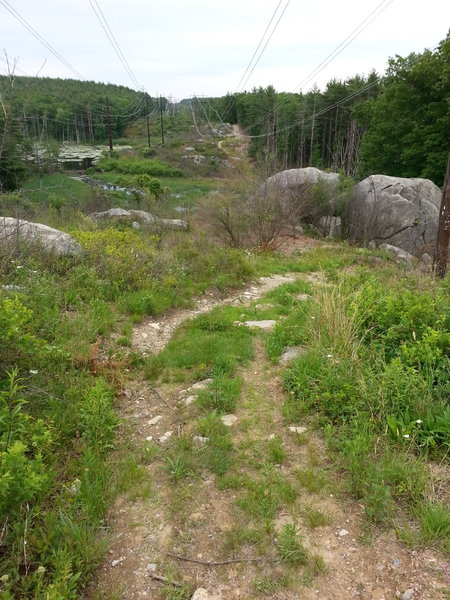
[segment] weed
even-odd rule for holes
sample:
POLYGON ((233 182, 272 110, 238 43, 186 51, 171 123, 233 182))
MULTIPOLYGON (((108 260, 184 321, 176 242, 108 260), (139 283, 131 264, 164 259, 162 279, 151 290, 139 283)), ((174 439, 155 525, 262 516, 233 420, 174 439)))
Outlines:
POLYGON ((268 458, 269 462, 276 464, 281 464, 285 459, 287 454, 283 446, 282 440, 280 436, 277 436, 269 440, 268 445, 268 458))
POLYGON ((285 524, 282 529, 278 537, 278 543, 277 552, 280 560, 289 564, 290 565, 306 565, 308 561, 308 553, 301 542, 301 539, 299 535, 295 524, 285 524))
POLYGON ((238 398, 239 399, 243 382, 241 378, 231 378, 223 376, 218 376, 213 382, 208 389, 201 392, 198 398, 198 404, 202 407, 208 410, 214 410, 221 414, 225 414, 234 412, 238 398))
POLYGON ((164 469, 169 475, 174 482, 178 481, 182 478, 192 475, 190 470, 190 466, 181 454, 174 457, 166 456, 165 462, 164 469))
POLYGON ((418 503, 414 511, 420 523, 422 538, 425 543, 432 544, 441 541, 448 546, 450 539, 450 511, 448 506, 437 502, 427 501, 423 501, 418 503))
POLYGON ((321 493, 327 490, 328 482, 328 478, 325 471, 319 469, 311 468, 304 469, 295 469, 295 476, 300 485, 305 488, 312 493, 321 493))
POLYGON ((330 517, 318 509, 311 506, 305 506, 302 511, 302 514, 305 519, 308 526, 312 529, 325 526, 330 525, 332 521, 330 517))

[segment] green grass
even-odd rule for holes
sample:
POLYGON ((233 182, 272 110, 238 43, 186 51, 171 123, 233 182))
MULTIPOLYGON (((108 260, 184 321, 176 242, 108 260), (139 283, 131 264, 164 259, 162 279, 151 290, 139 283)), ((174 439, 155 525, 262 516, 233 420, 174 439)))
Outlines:
MULTIPOLYGON (((233 375, 238 364, 242 364, 253 358, 252 338, 253 332, 244 327, 238 327, 233 324, 236 314, 236 309, 226 307, 216 309, 207 315, 199 317, 185 324, 176 332, 163 352, 156 356, 148 359, 146 370, 148 377, 155 377, 169 371, 184 371, 191 380, 209 377, 228 376, 233 375)), ((227 391, 228 398, 235 396, 238 390, 232 388, 227 391)))
POLYGON ((285 524, 282 529, 278 537, 278 545, 277 552, 281 561, 291 565, 306 565, 308 561, 308 552, 303 545, 299 534, 295 525, 293 524, 285 524))

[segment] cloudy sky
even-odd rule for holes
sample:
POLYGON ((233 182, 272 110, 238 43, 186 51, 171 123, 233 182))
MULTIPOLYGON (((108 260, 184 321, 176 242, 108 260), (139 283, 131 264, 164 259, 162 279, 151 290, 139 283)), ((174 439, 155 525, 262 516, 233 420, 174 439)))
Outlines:
POLYGON ((19 58, 17 74, 35 74, 45 61, 40 76, 74 78, 74 73, 51 53, 22 23, 27 24, 84 79, 122 84, 136 89, 144 88, 152 95, 161 94, 179 99, 197 94, 215 96, 243 89, 272 84, 279 91, 307 91, 316 83, 320 88, 332 77, 342 78, 374 69, 383 73, 389 56, 402 55, 432 47, 445 37, 450 23, 450 3, 445 0, 343 0, 339 2, 326 0, 175 0, 0 0, 1 73, 6 70, 3 48, 10 59, 19 58), (244 88, 241 79, 272 17, 272 22, 261 45, 260 51, 272 32, 272 37, 244 88), (102 13, 132 73, 127 73, 100 25, 102 13))

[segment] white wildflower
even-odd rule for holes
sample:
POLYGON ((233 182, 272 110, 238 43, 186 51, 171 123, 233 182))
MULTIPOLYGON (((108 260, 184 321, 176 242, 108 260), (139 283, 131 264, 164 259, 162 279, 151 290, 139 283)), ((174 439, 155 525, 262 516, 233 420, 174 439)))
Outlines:
POLYGON ((31 370, 30 368, 29 373, 33 375, 38 374, 38 370, 31 370))
POLYGON ((24 267, 22 265, 18 265, 17 264, 16 269, 21 269, 24 267))
POLYGON ((420 419, 417 419, 416 422, 418 424, 420 424, 424 422, 420 419))
POLYGON ((409 434, 405 434, 404 433, 403 438, 408 439, 410 438, 410 435, 409 434))

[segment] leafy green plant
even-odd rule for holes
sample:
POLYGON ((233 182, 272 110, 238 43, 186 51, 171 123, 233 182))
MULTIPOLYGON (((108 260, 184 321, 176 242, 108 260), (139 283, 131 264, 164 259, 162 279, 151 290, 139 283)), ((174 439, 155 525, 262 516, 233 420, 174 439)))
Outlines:
POLYGON ((5 519, 13 512, 19 512, 22 504, 34 500, 36 496, 43 492, 51 479, 46 463, 52 443, 52 434, 51 429, 47 427, 42 419, 33 419, 22 410, 28 402, 20 395, 23 388, 16 369, 8 374, 8 386, 6 390, 0 390, 0 518, 5 519))

